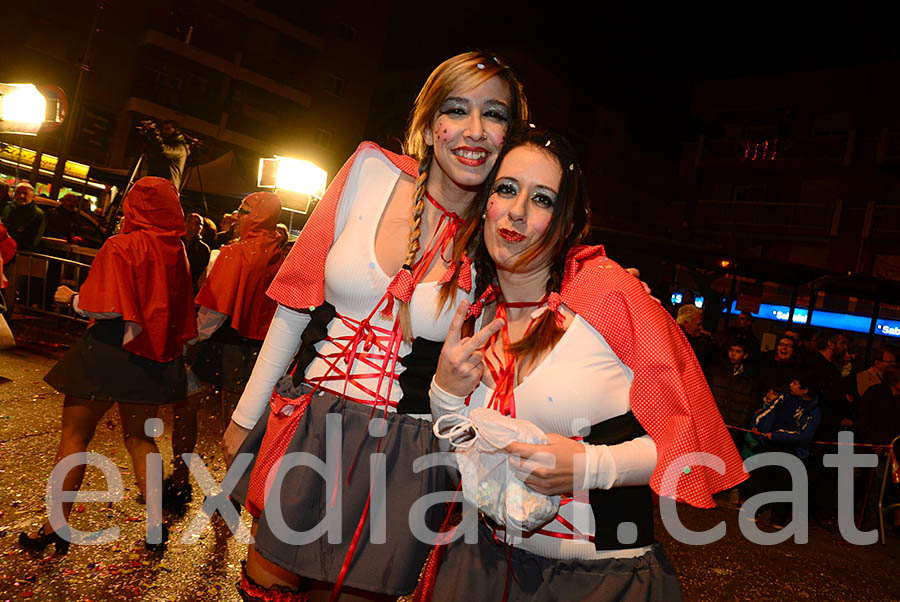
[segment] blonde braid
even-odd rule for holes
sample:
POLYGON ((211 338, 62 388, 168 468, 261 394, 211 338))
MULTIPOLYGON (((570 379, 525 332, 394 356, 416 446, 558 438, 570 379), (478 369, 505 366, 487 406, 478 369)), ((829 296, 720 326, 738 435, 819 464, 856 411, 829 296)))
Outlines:
MULTIPOLYGON (((426 183, 429 173, 431 158, 429 151, 419 164, 414 197, 414 209, 410 221, 410 230, 407 255, 403 269, 411 269, 420 248, 421 222, 425 207, 426 195, 426 183)), ((400 300, 398 308, 398 318, 402 330, 404 341, 409 342, 413 339, 409 304, 400 300)))

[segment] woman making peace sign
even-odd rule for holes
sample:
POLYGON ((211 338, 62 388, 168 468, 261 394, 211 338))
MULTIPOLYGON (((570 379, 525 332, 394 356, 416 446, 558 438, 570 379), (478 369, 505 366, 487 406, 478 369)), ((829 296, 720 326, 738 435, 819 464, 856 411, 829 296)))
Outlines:
POLYGON ((565 496, 555 519, 533 532, 514 534, 487 519, 480 523, 478 545, 467 545, 459 538, 448 546, 434 589, 435 600, 456 600, 460 591, 475 600, 671 600, 681 598, 677 577, 653 535, 651 490, 700 506, 712 506, 712 494, 747 478, 687 341, 662 307, 645 294, 639 282, 606 257, 601 247, 576 247, 588 223, 581 172, 570 144, 557 134, 531 129, 510 137, 492 174, 483 217, 483 236, 473 254, 478 277, 475 304, 461 303, 450 327, 431 388, 432 415, 451 423, 473 408, 486 406, 512 418, 529 420, 548 434, 546 446, 514 442, 507 447, 509 463, 526 485, 543 494, 565 496), (672 478, 671 466, 679 467, 682 455, 700 451, 712 453, 722 459, 722 474, 704 466, 692 466, 672 478), (475 331, 478 315, 489 325, 475 331))

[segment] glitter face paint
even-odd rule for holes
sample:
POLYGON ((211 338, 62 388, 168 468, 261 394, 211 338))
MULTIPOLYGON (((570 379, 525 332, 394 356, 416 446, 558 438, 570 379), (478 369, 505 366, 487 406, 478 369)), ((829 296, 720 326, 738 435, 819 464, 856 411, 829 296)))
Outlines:
MULTIPOLYGON (((532 146, 527 145, 515 148, 506 155, 498 171, 485 214, 484 238, 487 249, 498 269, 511 269, 520 254, 538 244, 550 225, 562 176, 562 170, 554 156, 532 146)), ((528 270, 530 266, 526 265, 516 269, 528 270)), ((542 265, 543 261, 535 260, 542 265)))
POLYGON ((497 76, 470 90, 455 89, 441 104, 431 129, 425 132, 425 142, 434 148, 434 161, 429 180, 429 189, 438 195, 441 189, 450 186, 471 190, 481 185, 493 166, 505 137, 510 117, 510 98, 507 83, 497 76))

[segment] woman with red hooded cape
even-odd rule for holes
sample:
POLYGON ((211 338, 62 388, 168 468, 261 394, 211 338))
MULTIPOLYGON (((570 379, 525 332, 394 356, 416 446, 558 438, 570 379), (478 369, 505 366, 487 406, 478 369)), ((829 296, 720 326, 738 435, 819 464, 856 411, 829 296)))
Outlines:
MULTIPOLYGON (((184 398, 186 381, 182 352, 184 343, 196 335, 190 271, 181 238, 184 233, 184 218, 177 192, 171 182, 162 178, 146 177, 138 181, 125 198, 122 234, 111 237, 103 244, 79 293, 61 285, 55 296, 57 303, 70 304, 78 314, 93 319, 84 336, 64 355, 44 380, 65 395, 62 419, 62 436, 57 453, 56 462, 72 454, 85 452, 99 421, 114 403, 118 402, 127 447, 132 459, 135 478, 142 495, 147 496, 146 458, 148 453, 159 453, 153 438, 145 430, 145 421, 156 416, 158 406, 184 398)), ((68 551, 68 518, 72 502, 62 502, 62 515, 52 515, 32 538, 22 532, 19 543, 25 549, 42 550, 53 542, 59 554, 68 551)), ((84 464, 73 467, 61 480, 62 491, 78 491, 84 475, 84 464)))
MULTIPOLYGON (((198 307, 198 336, 192 343, 199 345, 196 357, 190 368, 201 380, 221 388, 223 400, 229 406, 228 415, 240 396, 255 364, 259 351, 278 304, 266 295, 266 291, 282 264, 281 242, 275 230, 282 207, 279 197, 270 192, 256 192, 244 198, 238 210, 239 241, 223 246, 195 300, 198 307)), ((175 514, 183 514, 191 497, 188 468, 181 459, 183 454, 192 452, 197 440, 196 402, 193 396, 176 405, 173 437, 174 469, 164 488, 163 507, 175 514)))

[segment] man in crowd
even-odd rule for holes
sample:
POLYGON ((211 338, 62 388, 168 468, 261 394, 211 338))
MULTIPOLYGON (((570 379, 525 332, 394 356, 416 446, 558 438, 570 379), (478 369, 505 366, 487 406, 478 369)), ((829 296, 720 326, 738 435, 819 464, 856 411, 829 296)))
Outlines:
POLYGON ((188 156, 190 152, 190 147, 177 122, 170 120, 165 120, 158 126, 152 121, 142 121, 138 128, 144 137, 146 145, 144 156, 146 163, 147 175, 160 177, 170 180, 175 186, 176 190, 181 190, 181 182, 188 156))
POLYGON ((0 219, 6 226, 10 234, 17 243, 19 251, 31 251, 40 243, 45 227, 45 214, 34 202, 34 189, 31 184, 23 182, 16 186, 12 203, 6 205, 0 212, 0 219))
POLYGON ((703 369, 706 370, 712 347, 710 335, 702 330, 703 315, 702 310, 691 304, 685 304, 679 308, 676 321, 681 328, 691 346, 698 361, 703 369))
POLYGON ((237 235, 237 231, 238 211, 223 214, 216 237, 216 248, 229 244, 237 235))
POLYGON ((183 238, 191 271, 191 275, 194 288, 194 295, 199 291, 199 279, 206 269, 208 263, 210 258, 210 248, 199 238, 203 223, 203 217, 196 213, 191 213, 185 219, 185 226, 186 232, 183 238))
MULTIPOLYGON (((900 436, 900 368, 894 363, 885 366, 881 372, 881 381, 867 388, 859 403, 857 425, 857 442, 881 445, 890 444, 894 437, 900 436)), ((882 453, 874 477, 873 482, 880 484, 883 477, 883 471, 890 465, 889 455, 882 453)), ((900 487, 889 477, 886 504, 895 503, 900 495, 900 487)), ((900 509, 893 512, 893 530, 900 535, 900 509)), ((877 503, 870 500, 867 506, 867 510, 873 509, 877 503)))
POLYGON ((807 327, 801 328, 800 335, 800 341, 802 346, 807 350, 811 352, 816 352, 818 349, 819 333, 815 328, 807 327))
POLYGON ((850 409, 842 380, 841 370, 847 357, 850 341, 844 333, 834 333, 829 336, 819 337, 818 352, 810 357, 807 364, 814 372, 821 394, 821 401, 823 420, 819 435, 826 438, 836 437, 840 428, 848 428, 853 424, 848 421, 850 409))
POLYGON ((786 388, 797 365, 796 358, 796 342, 791 336, 781 335, 778 339, 775 349, 761 355, 757 383, 757 397, 761 397, 770 386, 779 391, 786 388))
MULTIPOLYGON (((853 422, 850 417, 852 410, 847 395, 841 372, 841 368, 847 358, 850 341, 846 334, 839 332, 823 334, 818 337, 817 351, 806 356, 802 364, 810 369, 819 392, 819 406, 821 414, 821 422, 816 439, 825 442, 837 441, 838 431, 852 428, 853 422)), ((818 445, 813 448, 809 474, 811 495, 810 512, 816 520, 826 520, 835 516, 837 505, 837 470, 823 467, 822 456, 826 453, 833 453, 833 447, 825 445, 818 445)))
MULTIPOLYGON (((747 350, 748 343, 743 338, 737 338, 729 344, 727 354, 727 361, 720 361, 715 363, 708 372, 708 383, 724 421, 728 425, 742 428, 747 426, 752 412, 756 408, 755 385, 754 380, 745 368, 744 363, 748 355, 747 350)), ((742 445, 744 432, 740 431, 732 431, 732 435, 738 448, 742 445)))
POLYGON ((79 206, 79 198, 76 194, 68 193, 61 198, 58 205, 46 213, 46 225, 45 236, 56 238, 67 240, 78 232, 79 206))
POLYGON ((13 200, 9 197, 9 187, 8 183, 4 180, 0 178, 0 210, 13 200))
POLYGON ((882 382, 885 369, 890 366, 897 365, 897 359, 900 354, 900 349, 893 345, 883 345, 876 355, 872 366, 869 368, 860 372, 856 376, 856 388, 859 396, 862 397, 870 387, 882 382))
POLYGON ((738 338, 742 339, 746 346, 745 350, 747 355, 744 361, 746 367, 755 369, 759 365, 760 351, 760 342, 753 329, 752 323, 753 317, 751 313, 746 311, 742 311, 737 318, 735 323, 729 330, 729 342, 738 338))

